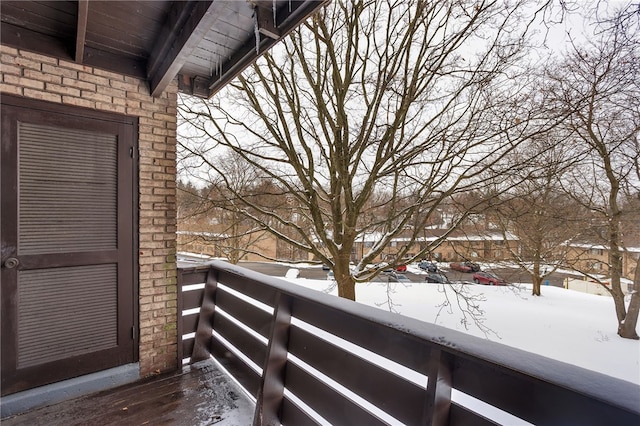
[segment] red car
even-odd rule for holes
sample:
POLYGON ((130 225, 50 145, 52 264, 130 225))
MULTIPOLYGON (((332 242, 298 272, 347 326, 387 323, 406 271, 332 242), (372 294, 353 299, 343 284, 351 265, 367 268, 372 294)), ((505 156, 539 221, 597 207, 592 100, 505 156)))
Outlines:
POLYGON ((449 267, 453 270, 455 270, 461 272, 469 273, 470 272, 476 272, 480 271, 480 267, 478 264, 471 262, 452 262, 454 263, 450 263, 449 267))
POLYGON ((473 280, 476 284, 493 285, 507 285, 507 282, 505 280, 490 272, 476 272, 473 276, 473 280))
POLYGON ((382 263, 377 265, 372 266, 377 267, 384 266, 383 271, 385 273, 389 273, 396 272, 403 273, 407 271, 407 266, 403 264, 399 265, 398 265, 394 268, 393 268, 386 263, 382 263))

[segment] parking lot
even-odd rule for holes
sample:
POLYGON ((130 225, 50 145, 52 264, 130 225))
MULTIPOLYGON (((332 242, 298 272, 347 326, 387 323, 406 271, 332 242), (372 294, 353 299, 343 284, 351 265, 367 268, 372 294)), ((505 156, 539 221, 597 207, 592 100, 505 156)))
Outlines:
MULTIPOLYGON (((303 264, 299 266, 268 262, 240 262, 239 266, 272 276, 283 277, 289 269, 294 268, 299 269, 299 278, 314 279, 327 279, 327 271, 322 269, 320 265, 309 266, 308 264, 303 264)), ((519 269, 513 268, 493 268, 490 270, 510 283, 530 283, 531 279, 529 275, 519 269)), ((447 275, 450 281, 463 281, 472 282, 473 273, 466 273, 454 271, 447 267, 442 267, 442 272, 447 275)), ((412 282, 424 282, 424 275, 418 271, 416 266, 410 265, 407 272, 403 274, 412 282), (415 271, 419 273, 411 272, 415 271)), ((548 280, 548 284, 553 286, 562 287, 564 279, 567 275, 559 273, 552 273, 548 280)), ((385 280, 385 276, 381 273, 380 280, 385 280)), ((547 284, 543 281, 543 285, 547 284)))

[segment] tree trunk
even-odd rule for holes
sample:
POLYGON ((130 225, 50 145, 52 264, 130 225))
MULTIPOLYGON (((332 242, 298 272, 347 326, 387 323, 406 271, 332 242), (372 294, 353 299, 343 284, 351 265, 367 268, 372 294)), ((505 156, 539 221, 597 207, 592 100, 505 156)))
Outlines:
MULTIPOLYGON (((618 183, 614 178, 610 177, 611 187, 610 197, 609 238, 609 253, 611 293, 613 297, 618 323, 618 336, 625 338, 637 339, 638 337, 635 328, 637 322, 638 312, 635 313, 635 320, 632 320, 631 316, 627 310, 625 304, 625 299, 621 284, 621 278, 623 274, 622 255, 620 248, 620 222, 621 212, 617 203, 618 183)), ((632 301, 636 304, 640 303, 637 299, 639 295, 633 294, 632 301)), ((611 167, 610 162, 606 162, 608 172, 611 167)), ((637 266, 635 275, 637 275, 637 266)))
POLYGON ((542 278, 540 275, 540 268, 539 249, 536 254, 533 266, 532 283, 533 283, 532 290, 532 296, 541 296, 541 286, 542 278))
POLYGON ((535 296, 541 296, 541 290, 542 276, 541 278, 539 274, 533 274, 532 277, 533 284, 532 291, 532 295, 535 296))
POLYGON ((636 327, 640 310, 640 261, 639 259, 635 269, 633 287, 631 295, 631 300, 629 304, 626 316, 623 321, 619 322, 618 335, 624 338, 634 339, 638 341, 639 337, 636 331, 636 327))
POLYGON ((622 257, 619 246, 619 237, 620 233, 619 228, 619 215, 614 215, 609 222, 610 231, 609 242, 610 247, 609 252, 610 274, 610 287, 614 302, 617 318, 621 325, 627 316, 627 313, 624 298, 624 294, 621 285, 621 278, 623 274, 622 257))
POLYGON ((334 268, 334 274, 338 288, 338 296, 347 299, 355 301, 356 300, 355 287, 355 281, 352 275, 349 267, 350 257, 350 248, 348 252, 340 253, 335 261, 334 268))
POLYGON ((355 301, 356 300, 355 287, 355 281, 350 274, 342 280, 337 280, 338 286, 338 295, 343 298, 355 301))

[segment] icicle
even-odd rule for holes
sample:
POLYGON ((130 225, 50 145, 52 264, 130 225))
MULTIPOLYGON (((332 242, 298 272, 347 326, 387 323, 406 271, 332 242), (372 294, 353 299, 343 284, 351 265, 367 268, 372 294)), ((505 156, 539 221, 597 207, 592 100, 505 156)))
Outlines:
POLYGON ((288 4, 289 8, 289 13, 291 13, 292 7, 292 0, 289 0, 288 4))
POLYGON ((254 20, 254 29, 255 37, 256 51, 256 55, 259 55, 260 36, 257 12, 257 7, 256 7, 253 14, 254 20))
POLYGON ((277 6, 276 1, 278 0, 273 0, 272 3, 273 21, 275 27, 276 25, 276 14, 277 6))

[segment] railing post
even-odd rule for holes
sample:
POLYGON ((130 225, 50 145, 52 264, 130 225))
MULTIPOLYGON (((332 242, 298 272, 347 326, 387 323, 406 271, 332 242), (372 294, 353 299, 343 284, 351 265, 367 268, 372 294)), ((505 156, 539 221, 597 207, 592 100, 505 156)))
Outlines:
POLYGON ((183 344, 182 340, 183 334, 183 319, 182 315, 183 307, 183 270, 177 267, 177 290, 176 317, 177 361, 177 368, 179 371, 182 367, 182 361, 184 357, 183 350, 183 344))
POLYGON ((213 318, 215 310, 215 295, 217 287, 218 275, 217 271, 210 267, 207 276, 198 321, 197 330, 195 336, 193 349, 190 362, 192 363, 210 358, 211 352, 210 346, 212 340, 213 322, 213 318))
POLYGON ((253 426, 270 426, 279 424, 279 414, 284 396, 285 370, 287 359, 289 334, 291 319, 292 297, 282 293, 278 293, 273 319, 266 358, 261 379, 261 385, 258 391, 253 426))
POLYGON ((444 426, 449 424, 449 414, 451 402, 452 372, 452 367, 450 357, 440 349, 431 347, 428 369, 428 383, 426 391, 426 401, 422 424, 436 426, 444 426))

